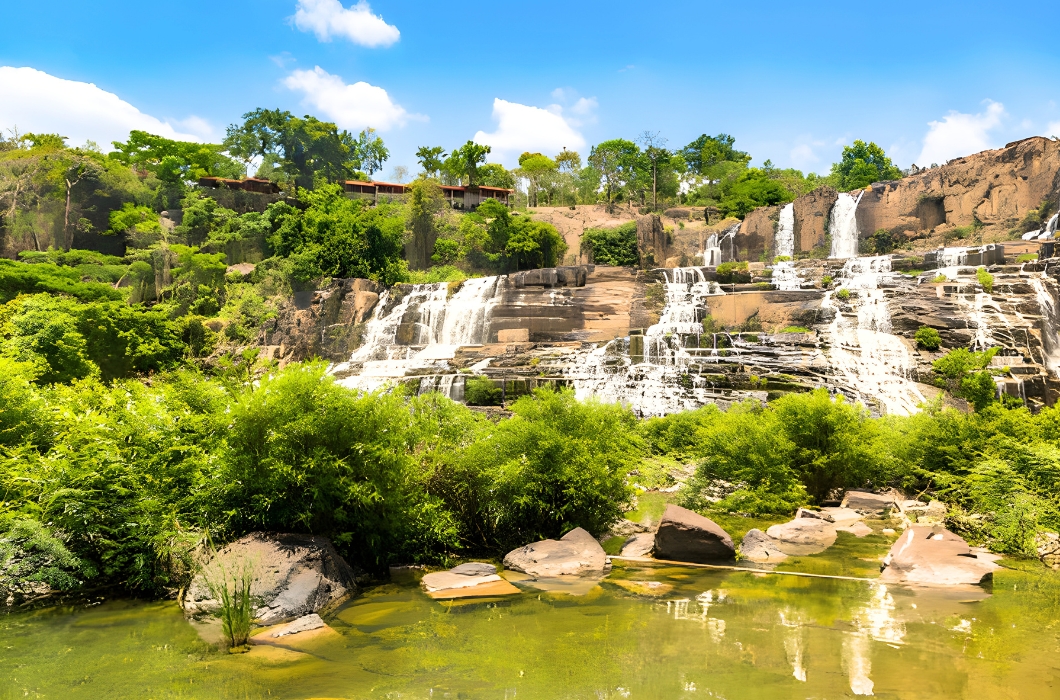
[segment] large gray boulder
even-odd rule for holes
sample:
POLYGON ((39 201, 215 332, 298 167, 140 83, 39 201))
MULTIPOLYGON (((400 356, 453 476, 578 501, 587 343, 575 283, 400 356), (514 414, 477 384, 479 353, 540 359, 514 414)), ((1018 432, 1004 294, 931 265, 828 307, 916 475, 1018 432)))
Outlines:
POLYGON ((252 533, 222 548, 193 579, 186 592, 182 604, 186 614, 193 617, 212 615, 220 610, 220 604, 210 589, 211 582, 215 587, 226 579, 230 582, 247 570, 252 578, 251 595, 255 604, 255 616, 261 624, 270 625, 305 616, 341 602, 357 591, 352 570, 326 538, 308 535, 252 533))
POLYGON ((795 519, 787 523, 773 525, 767 529, 766 534, 773 539, 778 549, 789 555, 805 555, 818 553, 833 545, 837 537, 835 524, 818 518, 804 518, 795 519))
POLYGON ((664 512, 655 536, 654 551, 656 559, 697 563, 706 563, 734 559, 735 550, 731 537, 719 526, 711 520, 694 512, 669 503, 664 512))
POLYGON ((942 527, 913 526, 908 528, 895 542, 885 559, 880 580, 886 582, 937 585, 979 584, 989 582, 998 567, 989 553, 980 555, 973 551, 963 539, 942 527))
POLYGON ((548 539, 523 546, 508 553, 503 560, 504 567, 536 577, 583 576, 602 576, 610 571, 611 563, 598 541, 582 528, 576 528, 557 540, 548 539))
POLYGON ((650 557, 654 547, 655 534, 648 532, 642 532, 629 537, 623 545, 621 552, 621 556, 626 557, 650 557))
POLYGON ((758 529, 751 529, 745 535, 740 546, 740 553, 742 558, 759 563, 775 563, 787 559, 788 555, 781 551, 774 540, 765 533, 758 529))

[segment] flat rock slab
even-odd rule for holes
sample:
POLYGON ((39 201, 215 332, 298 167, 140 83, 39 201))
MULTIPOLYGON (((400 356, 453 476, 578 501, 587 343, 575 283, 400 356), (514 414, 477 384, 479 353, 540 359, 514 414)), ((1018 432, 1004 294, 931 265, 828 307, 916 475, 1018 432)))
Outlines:
POLYGON ((611 564, 599 542, 582 528, 576 528, 557 540, 549 539, 533 543, 511 551, 505 557, 503 563, 506 568, 537 577, 584 576, 602 576, 610 570, 611 564))
POLYGON ((277 638, 321 628, 325 626, 324 620, 317 614, 314 613, 297 619, 289 623, 281 625, 269 633, 269 637, 277 638))
POLYGON ((480 583, 473 586, 432 591, 428 591, 427 595, 434 599, 450 599, 507 596, 520 593, 519 589, 507 581, 497 576, 493 576, 497 580, 480 583))
POLYGON ((463 575, 450 571, 427 573, 421 580, 421 585, 429 592, 452 590, 472 587, 487 583, 502 581, 501 577, 496 574, 491 574, 483 576, 475 576, 463 575))
POLYGON ((451 573, 469 576, 484 576, 498 573, 495 565, 487 563, 477 562, 468 562, 449 569, 451 573))
POLYGON ((841 526, 857 521, 862 520, 864 516, 851 508, 839 507, 823 507, 820 512, 824 513, 830 516, 836 525, 841 526))
POLYGON ((751 529, 745 535, 740 546, 741 557, 748 560, 761 563, 774 563, 786 560, 789 556, 781 550, 773 539, 759 529, 751 529))
POLYGON ((796 519, 803 518, 811 518, 820 519, 829 522, 835 522, 835 521, 832 515, 822 510, 813 510, 805 508, 799 508, 796 513, 795 517, 796 519))
POLYGON ((703 563, 732 560, 735 556, 735 550, 731 537, 719 526, 710 519, 686 509, 669 503, 663 514, 655 539, 655 557, 664 560, 703 563))
POLYGON ((941 527, 914 526, 909 528, 896 540, 884 561, 884 568, 879 580, 886 582, 949 586, 953 585, 986 583, 992 579, 993 572, 999 567, 986 555, 979 557, 962 538, 941 527))
POLYGON ((628 557, 650 557, 655 544, 655 537, 654 533, 644 532, 632 536, 625 542, 621 551, 621 556, 628 557))
POLYGON ((766 534, 774 540, 778 549, 789 555, 806 555, 822 552, 834 544, 837 537, 835 524, 816 518, 799 518, 786 523, 774 525, 767 529, 766 534))
POLYGON ((841 506, 863 513, 878 514, 888 510, 899 510, 898 505, 894 496, 861 491, 848 491, 845 495, 841 506))
POLYGON ((846 532, 854 535, 859 538, 872 534, 872 529, 863 522, 857 521, 850 525, 838 527, 836 528, 837 532, 846 532))
POLYGON ((222 548, 193 579, 185 594, 182 607, 188 616, 209 616, 220 610, 220 604, 211 590, 211 583, 215 589, 226 579, 231 587, 234 578, 247 572, 252 579, 251 596, 261 603, 253 615, 264 624, 271 625, 318 612, 328 606, 337 604, 357 591, 353 572, 326 538, 308 535, 252 533, 222 548))

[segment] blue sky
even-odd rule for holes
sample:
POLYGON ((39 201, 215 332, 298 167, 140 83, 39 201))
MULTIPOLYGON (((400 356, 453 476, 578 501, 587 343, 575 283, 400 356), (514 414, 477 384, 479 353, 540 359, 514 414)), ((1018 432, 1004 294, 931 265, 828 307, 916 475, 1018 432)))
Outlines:
POLYGON ((558 151, 563 145, 583 152, 601 140, 658 131, 678 148, 703 133, 729 132, 756 161, 825 172, 845 144, 858 137, 880 143, 901 166, 955 157, 1031 135, 1060 135, 1060 42, 1043 38, 1058 14, 1054 3, 891 2, 883 3, 536 2, 425 3, 378 0, 351 6, 351 0, 224 0, 160 3, 55 1, 47 4, 17 3, 5 8, 6 32, 0 44, 0 127, 32 131, 59 131, 77 143, 89 137, 104 144, 132 127, 215 140, 243 113, 260 106, 314 114, 350 129, 377 126, 393 154, 381 177, 395 164, 415 169, 414 150, 423 144, 453 147, 473 137, 494 147, 494 159, 511 165, 522 150, 558 151))

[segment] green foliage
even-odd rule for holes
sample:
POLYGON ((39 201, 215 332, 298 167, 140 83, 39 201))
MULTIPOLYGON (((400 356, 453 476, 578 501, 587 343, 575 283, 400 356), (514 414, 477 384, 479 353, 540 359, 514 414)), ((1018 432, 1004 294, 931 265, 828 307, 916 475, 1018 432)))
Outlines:
POLYGON ((95 574, 94 569, 82 561, 67 549, 62 539, 39 522, 28 518, 17 518, 6 521, 0 515, 0 593, 25 595, 33 592, 34 584, 43 584, 55 590, 71 590, 82 584, 83 578, 95 574))
POLYGON ((299 199, 305 209, 299 209, 280 203, 271 206, 268 215, 273 224, 273 231, 268 242, 275 252, 292 260, 294 277, 302 282, 324 277, 359 277, 377 280, 387 285, 406 280, 407 264, 402 258, 405 222, 393 205, 368 206, 364 201, 347 199, 339 185, 324 185, 313 191, 299 190, 299 199))
POLYGON ((485 377, 470 377, 466 380, 464 394, 466 405, 481 406, 493 406, 500 405, 502 401, 502 392, 501 388, 494 385, 492 381, 485 377))
POLYGON ((918 346, 930 351, 936 351, 941 345, 941 337, 936 329, 926 326, 921 326, 916 332, 914 338, 918 346))
POLYGON ((851 294, 848 288, 841 288, 835 292, 835 297, 845 302, 850 299, 851 294))
POLYGON ((831 285, 833 281, 832 276, 828 275, 824 275, 821 279, 821 283, 823 287, 827 287, 831 285))
POLYGON ((723 263, 717 266, 716 271, 717 281, 724 284, 739 283, 746 283, 750 282, 751 277, 748 271, 748 263, 745 261, 723 263))
POLYGON ((444 165, 445 170, 461 184, 473 187, 480 184, 480 166, 486 162, 486 157, 491 151, 490 146, 479 144, 469 140, 462 146, 453 150, 444 165))
POLYGON ((1025 254, 1021 254, 1016 257, 1016 263, 1023 263, 1036 261, 1038 258, 1038 253, 1026 253, 1025 254))
POLYGON ((996 347, 983 352, 976 352, 970 351, 965 348, 956 348, 932 363, 935 372, 948 379, 959 380, 971 372, 983 369, 987 367, 998 350, 996 347))
POLYGON ((25 264, 0 258, 0 302, 7 302, 22 294, 46 293, 51 294, 63 294, 87 301, 120 299, 122 294, 110 285, 93 282, 81 282, 81 276, 77 270, 48 263, 25 264))
POLYGON ((600 229, 594 228, 586 229, 582 235, 582 249, 589 254, 590 260, 599 265, 630 266, 638 266, 639 260, 636 227, 635 222, 629 222, 613 228, 600 229))
POLYGON ((805 327, 801 326, 787 326, 778 332, 785 333, 808 333, 809 329, 805 327))
POLYGON ((979 284, 983 287, 984 291, 989 294, 992 293, 994 280, 993 275, 988 272, 985 267, 979 267, 976 273, 979 284))
POLYGON ((252 625, 254 605, 251 595, 251 588, 254 578, 253 563, 243 561, 241 570, 233 572, 231 577, 222 565, 219 569, 220 580, 207 579, 208 587, 214 599, 220 601, 220 615, 222 623, 222 632, 231 652, 235 653, 246 651, 252 625))
POLYGON ((878 229, 876 232, 866 239, 863 243, 867 249, 866 254, 882 255, 890 253, 895 249, 897 242, 892 234, 887 229, 878 229))
POLYGON ((991 374, 985 371, 998 349, 992 348, 983 352, 973 352, 963 348, 956 348, 932 363, 934 371, 945 379, 946 386, 953 394, 965 398, 975 407, 976 411, 981 411, 995 401, 997 390, 991 374))
POLYGON ((736 150, 734 146, 735 138, 726 134, 720 134, 716 137, 711 137, 703 134, 684 148, 681 153, 690 170, 701 175, 708 175, 712 167, 724 162, 745 163, 749 162, 751 157, 748 153, 736 150))
POLYGON ((935 276, 932 281, 933 283, 938 284, 943 283, 947 281, 947 277, 943 274, 940 273, 935 276))
POLYGON ((113 142, 115 149, 109 157, 138 171, 152 173, 161 181, 171 184, 180 184, 207 176, 238 178, 244 174, 244 167, 224 153, 224 146, 172 140, 137 130, 132 130, 127 142, 113 142))
POLYGON ((832 175, 837 178, 839 190, 861 189, 875 182, 901 179, 902 175, 901 171, 886 155, 883 149, 873 142, 866 143, 861 140, 855 140, 852 146, 844 146, 841 162, 832 165, 832 175))
POLYGON ((730 184, 723 187, 721 199, 717 206, 723 216, 735 216, 741 219, 754 209, 761 206, 782 204, 794 200, 792 194, 782 185, 758 168, 750 168, 730 184))

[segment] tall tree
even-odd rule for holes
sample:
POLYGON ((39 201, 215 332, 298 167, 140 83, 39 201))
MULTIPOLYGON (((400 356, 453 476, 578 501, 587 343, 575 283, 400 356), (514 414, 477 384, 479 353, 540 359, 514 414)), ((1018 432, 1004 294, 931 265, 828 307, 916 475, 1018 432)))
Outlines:
POLYGON ((881 147, 873 142, 866 143, 861 140, 855 140, 853 145, 844 147, 841 161, 832 165, 832 175, 838 179, 840 189, 847 190, 863 188, 874 182, 901 179, 902 175, 901 170, 894 164, 881 147))
POLYGON ((467 186, 473 187, 477 186, 480 164, 485 163, 487 155, 491 152, 490 146, 479 144, 470 140, 452 152, 446 162, 446 169, 462 181, 466 178, 467 186))
POLYGON ((751 158, 750 154, 735 149, 735 137, 722 133, 715 137, 703 134, 684 148, 681 153, 690 170, 701 175, 709 175, 710 167, 725 162, 747 164, 751 158))
POLYGON ((590 165, 598 171, 603 182, 606 204, 609 213, 614 211, 614 197, 625 186, 634 181, 636 172, 634 162, 640 150, 635 143, 624 139, 613 139, 594 146, 591 151, 588 161, 590 165))
POLYGON ((638 140, 644 148, 644 156, 649 165, 652 187, 652 207, 654 211, 658 209, 659 174, 660 164, 665 165, 669 163, 673 154, 664 148, 668 140, 662 137, 659 132, 653 132, 645 130, 638 140))
POLYGON ((445 149, 439 146, 433 147, 422 146, 416 152, 416 157, 425 175, 429 177, 438 177, 444 167, 446 154, 445 149))
POLYGON ((528 193, 528 206, 538 206, 537 195, 541 181, 548 173, 555 172, 557 168, 556 162, 540 153, 524 152, 519 158, 520 170, 529 182, 528 193))
POLYGON ((384 163, 389 157, 389 151, 385 146, 383 140, 375 134, 375 129, 369 128, 359 134, 355 146, 356 156, 359 163, 359 169, 364 171, 370 176, 382 169, 384 163))

